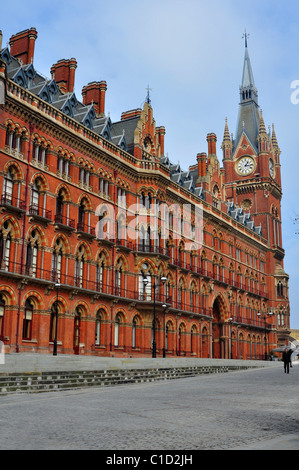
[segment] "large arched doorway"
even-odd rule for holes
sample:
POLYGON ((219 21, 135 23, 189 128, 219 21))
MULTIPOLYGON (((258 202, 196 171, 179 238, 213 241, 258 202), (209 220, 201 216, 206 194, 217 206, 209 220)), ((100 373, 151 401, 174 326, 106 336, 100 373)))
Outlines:
POLYGON ((213 311, 212 334, 212 357, 218 359, 222 359, 227 358, 227 337, 225 329, 226 327, 225 319, 226 317, 226 311, 224 303, 222 298, 219 295, 215 300, 213 306, 213 311))

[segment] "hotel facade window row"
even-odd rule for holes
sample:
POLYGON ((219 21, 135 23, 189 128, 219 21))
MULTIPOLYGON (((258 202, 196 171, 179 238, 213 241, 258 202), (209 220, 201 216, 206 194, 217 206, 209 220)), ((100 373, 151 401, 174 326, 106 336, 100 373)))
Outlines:
POLYGON ((58 354, 80 354, 110 356, 151 356, 154 350, 157 355, 217 358, 261 359, 279 344, 283 344, 289 336, 290 308, 288 298, 288 277, 283 268, 284 253, 281 234, 279 158, 274 130, 264 152, 263 119, 261 114, 257 136, 258 147, 251 157, 259 167, 259 176, 238 176, 239 161, 249 152, 246 135, 239 135, 240 143, 230 141, 226 122, 223 143, 223 168, 218 161, 215 134, 207 134, 208 152, 197 155, 196 163, 185 170, 170 161, 164 151, 164 126, 156 127, 151 104, 148 99, 142 108, 122 113, 120 121, 114 122, 105 113, 104 99, 106 90, 106 82, 93 82, 82 89, 83 103, 77 99, 70 83, 65 83, 56 65, 51 68, 52 80, 45 79, 30 65, 23 70, 17 58, 25 59, 22 38, 26 31, 13 37, 10 48, 0 50, 0 79, 5 89, 5 104, 0 106, 0 340, 4 342, 7 352, 51 353, 57 339, 58 354), (275 178, 269 176, 269 170, 265 163, 270 157, 275 163, 275 178), (258 199, 260 213, 254 205, 258 199))

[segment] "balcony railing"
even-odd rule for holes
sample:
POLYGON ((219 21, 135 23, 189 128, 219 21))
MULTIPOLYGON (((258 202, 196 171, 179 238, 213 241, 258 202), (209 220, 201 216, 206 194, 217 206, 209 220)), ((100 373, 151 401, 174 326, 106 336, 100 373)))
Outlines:
MULTIPOLYGON (((24 263, 18 263, 7 260, 3 266, 0 266, 0 275, 2 272, 6 276, 10 275, 18 279, 24 276, 30 278, 31 282, 44 283, 55 283, 58 281, 64 289, 73 288, 87 290, 96 293, 100 293, 104 296, 113 296, 136 301, 147 302, 153 302, 154 298, 154 292, 144 293, 134 290, 127 289, 126 287, 121 287, 95 280, 90 280, 83 276, 73 275, 58 272, 54 270, 47 270, 34 265, 29 266, 24 263)), ((212 310, 199 307, 194 304, 180 303, 176 301, 169 296, 166 296, 162 293, 158 292, 155 296, 155 302, 161 306, 165 302, 169 308, 178 308, 183 311, 212 316, 212 310)))
POLYGON ((83 223, 79 222, 77 225, 77 231, 88 235, 94 236, 96 235, 95 230, 95 228, 83 223))
POLYGON ((72 229, 75 229, 75 220, 68 217, 64 216, 60 214, 56 214, 54 220, 55 223, 72 229))
POLYGON ((29 208, 29 215, 38 217, 50 220, 52 219, 52 211, 44 208, 35 204, 31 204, 29 208))
POLYGON ((18 198, 6 193, 1 196, 1 205, 4 205, 24 211, 26 210, 26 206, 25 201, 24 201, 19 198, 18 198))

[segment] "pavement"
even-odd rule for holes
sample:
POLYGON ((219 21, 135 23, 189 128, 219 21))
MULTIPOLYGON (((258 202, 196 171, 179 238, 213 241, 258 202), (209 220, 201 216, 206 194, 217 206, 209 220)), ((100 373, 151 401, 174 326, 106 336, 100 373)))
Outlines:
MULTIPOLYGON (((134 457, 145 451, 156 456, 158 452, 183 455, 193 455, 194 460, 200 450, 299 450, 299 418, 298 399, 299 365, 295 362, 289 373, 285 375, 281 361, 271 366, 174 380, 93 388, 33 394, 19 393, 0 397, 0 450, 101 450, 106 455, 116 457, 125 451, 134 457)), ((144 467, 139 461, 139 468, 144 467)))

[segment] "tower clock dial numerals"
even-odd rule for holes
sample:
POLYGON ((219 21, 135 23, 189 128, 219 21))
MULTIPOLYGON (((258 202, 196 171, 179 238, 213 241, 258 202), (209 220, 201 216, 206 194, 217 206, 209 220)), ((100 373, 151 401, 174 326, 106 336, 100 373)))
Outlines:
POLYGON ((254 168, 254 162, 252 158, 248 157, 243 157, 238 161, 236 166, 237 172, 241 175, 247 175, 253 172, 254 168))

